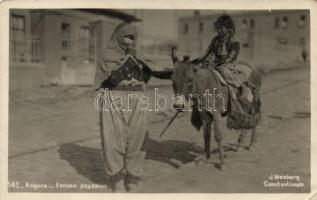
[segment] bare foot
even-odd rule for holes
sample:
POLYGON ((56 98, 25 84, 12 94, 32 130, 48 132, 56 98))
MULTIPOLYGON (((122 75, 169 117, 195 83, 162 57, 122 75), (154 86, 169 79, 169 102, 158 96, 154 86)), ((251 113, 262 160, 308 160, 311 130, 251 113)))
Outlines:
POLYGON ((123 193, 127 192, 126 187, 125 187, 123 179, 121 180, 119 180, 114 183, 113 184, 112 188, 112 192, 117 193, 123 193))

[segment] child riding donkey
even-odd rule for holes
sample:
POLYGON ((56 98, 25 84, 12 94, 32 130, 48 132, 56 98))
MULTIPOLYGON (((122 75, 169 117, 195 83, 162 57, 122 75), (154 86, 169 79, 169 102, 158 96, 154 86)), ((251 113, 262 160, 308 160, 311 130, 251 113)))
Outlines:
MULTIPOLYGON (((233 22, 230 16, 224 15, 219 18, 215 24, 217 29, 218 35, 214 37, 205 54, 201 57, 191 61, 185 56, 183 60, 179 59, 176 53, 176 48, 173 48, 171 55, 174 66, 174 71, 171 78, 176 99, 189 99, 193 101, 191 120, 192 125, 198 130, 203 127, 204 140, 206 159, 210 159, 210 152, 211 126, 213 122, 215 142, 217 142, 220 161, 219 169, 225 169, 224 157, 223 134, 221 126, 221 118, 227 115, 227 127, 236 129, 240 131, 237 147, 237 152, 241 149, 246 133, 247 129, 252 129, 252 133, 250 143, 247 148, 250 150, 256 147, 257 139, 257 133, 256 129, 260 119, 260 97, 259 92, 262 80, 260 74, 250 66, 245 63, 237 62, 237 58, 240 50, 238 42, 233 42, 232 39, 235 31, 233 22), (214 99, 210 102, 206 94, 209 91, 216 91, 212 95, 214 99)), ((174 107, 180 112, 185 105, 187 101, 181 101, 174 104, 174 107)))
MULTIPOLYGON (((250 124, 246 120, 248 119, 236 119, 239 118, 246 118, 244 115, 245 110, 249 114, 253 114, 260 111, 255 111, 252 105, 255 101, 253 99, 257 97, 255 90, 261 86, 254 85, 254 82, 262 82, 257 80, 252 82, 249 78, 251 73, 254 73, 254 69, 248 67, 244 64, 240 65, 237 60, 240 50, 239 42, 232 40, 235 33, 235 29, 233 21, 231 17, 227 15, 224 15, 219 17, 215 23, 215 27, 217 31, 217 36, 214 37, 203 56, 202 56, 190 62, 194 64, 199 64, 203 67, 214 71, 222 81, 223 83, 228 85, 229 89, 231 108, 236 110, 235 114, 239 114, 228 125, 232 128, 253 128, 240 123, 250 124)), ((258 119, 256 119, 254 123, 251 124, 257 123, 258 119)))

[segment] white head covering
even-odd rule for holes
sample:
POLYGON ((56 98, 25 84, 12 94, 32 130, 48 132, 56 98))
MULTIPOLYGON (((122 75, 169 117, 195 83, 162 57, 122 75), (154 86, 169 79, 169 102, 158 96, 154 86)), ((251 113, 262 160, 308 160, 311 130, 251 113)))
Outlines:
POLYGON ((99 65, 97 67, 95 81, 97 87, 99 87, 104 80, 108 78, 111 73, 111 71, 118 69, 121 65, 122 62, 125 58, 128 51, 131 53, 131 52, 135 52, 135 44, 131 45, 126 44, 123 39, 126 36, 131 36, 136 39, 136 28, 130 24, 125 22, 118 25, 111 36, 106 46, 101 60, 100 61, 99 65))

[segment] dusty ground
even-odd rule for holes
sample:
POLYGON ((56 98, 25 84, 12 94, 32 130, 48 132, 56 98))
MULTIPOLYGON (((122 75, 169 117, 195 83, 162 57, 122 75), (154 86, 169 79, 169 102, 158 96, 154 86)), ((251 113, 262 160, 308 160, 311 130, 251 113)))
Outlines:
MULTIPOLYGON (((143 183, 136 192, 253 192, 308 192, 310 180, 310 95, 309 68, 302 68, 273 73, 265 77, 262 90, 263 110, 263 120, 258 129, 259 135, 259 141, 258 148, 254 151, 244 151, 240 152, 226 151, 226 157, 227 171, 221 171, 214 166, 218 161, 218 153, 213 153, 210 162, 197 164, 194 159, 202 154, 202 133, 197 132, 191 125, 189 119, 190 113, 181 114, 167 131, 162 141, 158 141, 158 135, 175 111, 171 110, 164 112, 152 112, 149 118, 149 137, 146 142, 147 156, 144 167, 143 183), (264 183, 271 174, 288 175, 297 175, 305 187, 265 187, 264 183)), ((11 191, 52 192, 109 192, 100 154, 100 144, 97 112, 94 108, 94 93, 91 88, 79 87, 50 87, 27 91, 17 91, 10 93, 9 122, 9 181, 11 191), (98 185, 103 188, 85 189, 83 184, 92 187, 98 185)), ((225 128, 225 146, 235 146, 238 135, 236 131, 229 130, 225 128)), ((171 95, 171 86, 164 84, 159 91, 171 95)), ((153 95, 153 87, 158 80, 154 80, 148 90, 149 95, 153 95)), ((212 148, 216 149, 216 144, 212 139, 212 148)))

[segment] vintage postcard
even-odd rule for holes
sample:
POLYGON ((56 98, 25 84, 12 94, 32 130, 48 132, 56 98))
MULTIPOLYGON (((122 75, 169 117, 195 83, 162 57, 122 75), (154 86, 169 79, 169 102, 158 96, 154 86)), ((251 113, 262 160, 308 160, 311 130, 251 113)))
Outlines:
POLYGON ((313 100, 315 92, 314 73, 316 34, 316 1, 310 1, 179 1, 83 1, 1 1, 1 8, 1 130, 1 162, 0 199, 63 199, 70 198, 101 199, 125 198, 218 199, 316 199, 316 155, 313 112, 316 108, 313 100))

